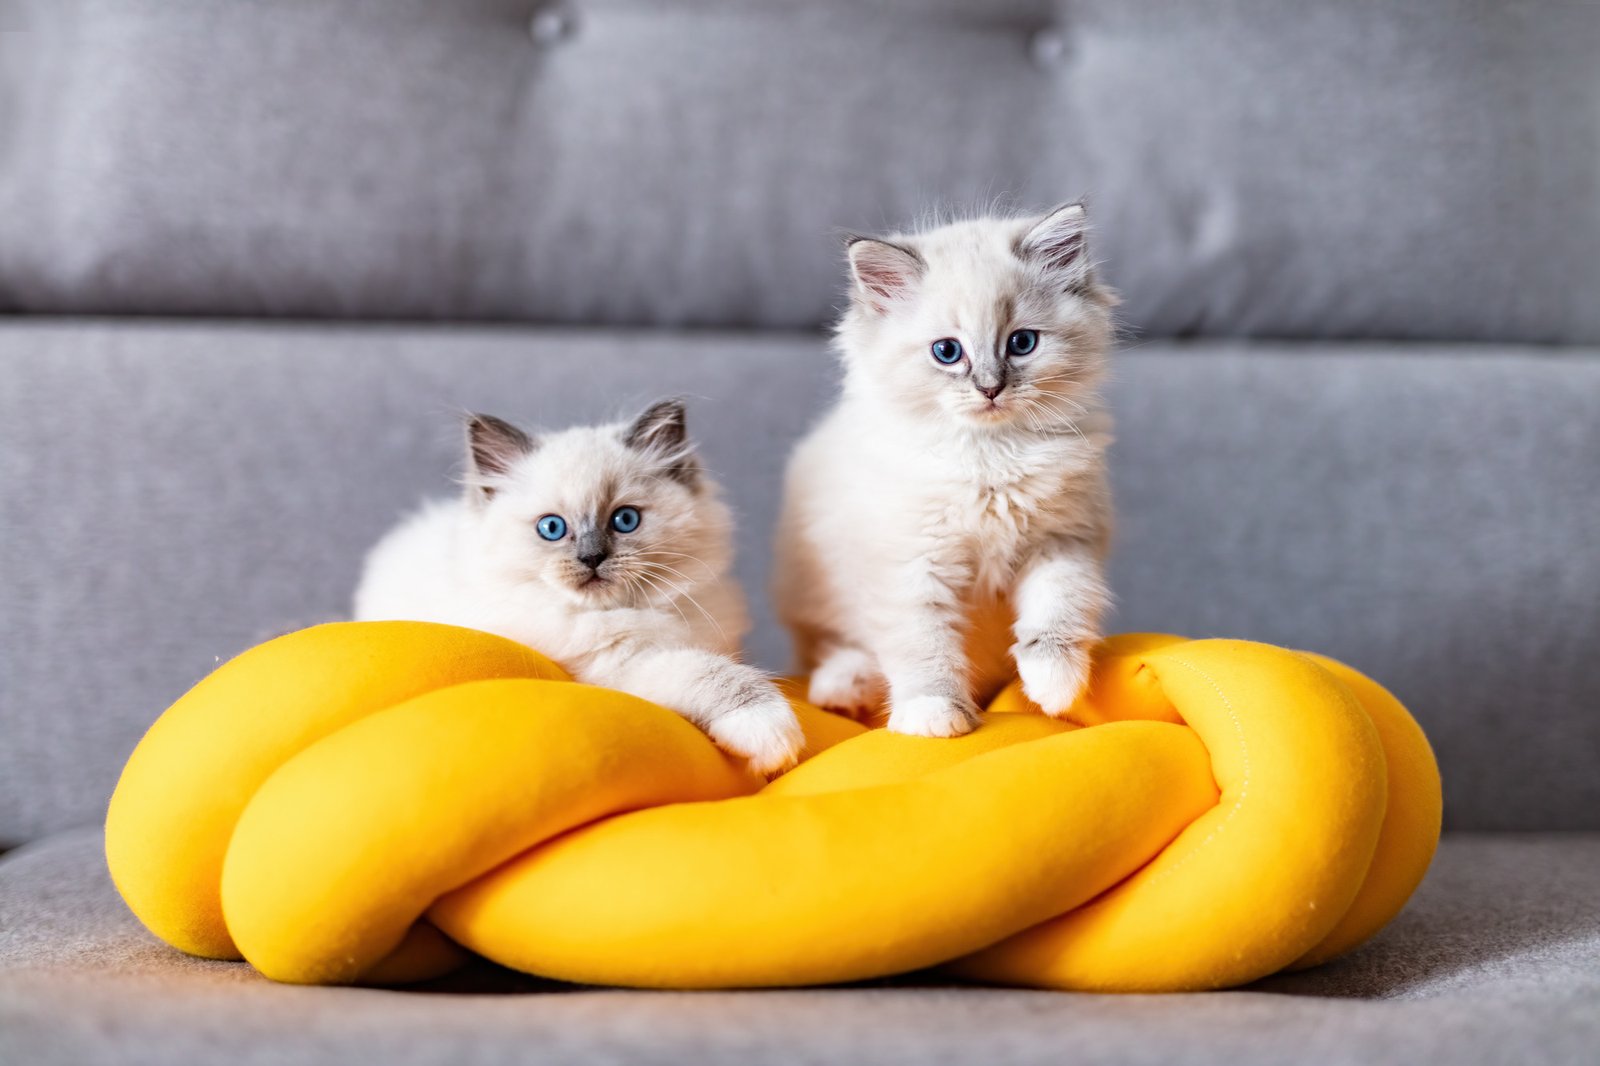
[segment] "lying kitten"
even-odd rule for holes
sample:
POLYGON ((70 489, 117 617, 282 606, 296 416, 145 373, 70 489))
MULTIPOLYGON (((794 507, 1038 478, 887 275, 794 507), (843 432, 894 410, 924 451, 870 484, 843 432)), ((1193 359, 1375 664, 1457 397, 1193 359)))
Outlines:
POLYGON ((978 699, 987 700, 1012 674, 1004 629, 1014 621, 1012 655, 1028 696, 1052 716, 1067 711, 1083 687, 1109 595, 1103 572, 1112 512, 1103 456, 1111 428, 1095 393, 1111 334, 1112 293, 1098 284, 1088 255, 1085 208, 1071 203, 1040 218, 985 218, 880 240, 853 238, 847 249, 853 280, 851 302, 835 333, 844 368, 843 396, 791 457, 777 545, 776 601, 810 676, 811 702, 860 717, 874 712, 888 687, 890 729, 912 734, 952 737, 975 728, 978 699))
POLYGON ((468 420, 467 486, 463 498, 430 503, 386 535, 371 551, 355 599, 354 618, 434 621, 485 630, 523 643, 552 657, 579 681, 626 691, 674 710, 700 727, 721 747, 744 758, 760 774, 791 766, 804 740, 796 716, 767 675, 732 658, 749 624, 741 591, 731 574, 731 515, 693 454, 680 401, 656 403, 630 424, 583 427, 532 437, 502 420, 478 414, 468 420))

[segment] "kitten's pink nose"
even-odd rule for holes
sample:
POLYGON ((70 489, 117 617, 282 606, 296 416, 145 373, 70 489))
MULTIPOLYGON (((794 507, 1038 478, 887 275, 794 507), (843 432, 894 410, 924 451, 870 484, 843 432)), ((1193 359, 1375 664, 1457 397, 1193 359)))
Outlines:
POLYGON ((978 384, 974 386, 978 391, 988 399, 992 401, 1004 390, 1006 383, 1002 381, 994 385, 988 386, 978 384))

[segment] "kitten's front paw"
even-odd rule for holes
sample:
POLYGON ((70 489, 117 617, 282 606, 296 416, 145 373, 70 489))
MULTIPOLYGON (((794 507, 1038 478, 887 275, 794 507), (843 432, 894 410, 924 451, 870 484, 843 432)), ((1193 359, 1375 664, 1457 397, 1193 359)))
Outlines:
POLYGON ((769 777, 796 764, 806 737, 788 701, 774 691, 771 696, 737 708, 717 717, 707 728, 707 733, 719 747, 746 760, 752 772, 769 777))
POLYGON ((844 648, 834 650, 823 657, 809 677, 808 698, 813 705, 861 721, 867 721, 875 717, 882 705, 886 684, 872 657, 862 650, 844 648))
POLYGON ((895 701, 888 719, 888 730, 904 734, 940 738, 956 737, 971 732, 980 722, 978 708, 970 698, 953 698, 931 695, 895 701))
POLYGON ((1058 717, 1068 712, 1084 689, 1089 679, 1091 661, 1087 642, 1071 640, 1053 640, 1041 637, 1019 644, 1013 651, 1025 694, 1049 716, 1058 717))

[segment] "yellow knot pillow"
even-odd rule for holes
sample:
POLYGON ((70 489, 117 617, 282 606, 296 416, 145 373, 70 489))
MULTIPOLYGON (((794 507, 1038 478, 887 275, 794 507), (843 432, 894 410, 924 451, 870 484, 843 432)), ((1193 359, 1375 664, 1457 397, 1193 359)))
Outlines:
POLYGON ((1426 739, 1403 707, 1376 683, 1331 660, 1254 643, 1141 635, 1110 638, 1097 649, 1092 685, 1066 722, 1032 712, 1015 685, 995 700, 985 725, 965 738, 937 740, 872 731, 794 700, 809 740, 804 762, 769 785, 750 776, 678 715, 622 693, 576 684, 542 655, 490 634, 423 623, 339 623, 287 634, 227 662, 166 711, 131 755, 109 807, 105 839, 111 876, 133 912, 162 940, 193 955, 246 959, 269 978, 300 983, 400 983, 446 972, 471 951, 525 972, 577 982, 675 988, 793 985, 857 980, 938 965, 973 979, 1045 988, 1142 991, 1220 988, 1329 959, 1366 939, 1397 913, 1423 876, 1438 840, 1440 778, 1426 739))

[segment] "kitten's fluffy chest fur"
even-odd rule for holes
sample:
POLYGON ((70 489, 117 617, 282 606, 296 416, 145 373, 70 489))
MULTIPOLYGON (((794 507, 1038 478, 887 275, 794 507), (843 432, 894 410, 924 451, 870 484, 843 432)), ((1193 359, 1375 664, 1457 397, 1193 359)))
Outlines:
POLYGON ((882 418, 848 400, 835 411, 818 435, 829 435, 829 424, 843 443, 849 436, 858 460, 852 467, 855 493, 891 497, 906 519, 906 528, 925 544, 942 544, 942 554, 960 555, 973 567, 972 599, 982 599, 1004 590, 1032 543, 1056 533, 1068 533, 1082 527, 1085 481, 1099 475, 1110 422, 1102 413, 1091 414, 1080 427, 1057 427, 1053 433, 1011 428, 948 431, 882 418), (861 425, 874 425, 874 432, 861 434, 861 425))
MULTIPOLYGON (((860 648, 882 655, 884 635, 921 604, 950 594, 957 614, 964 617, 964 673, 979 699, 986 699, 1014 674, 1010 655, 1018 579, 1029 563, 1061 538, 1074 538, 1103 547, 1109 526, 1109 504, 1104 479, 1104 448, 1109 439, 1109 418, 1097 413, 1048 433, 1010 426, 963 433, 908 425, 847 398, 801 444, 790 467, 785 516, 780 523, 775 591, 781 616, 796 634, 802 666, 813 667, 836 647, 860 648)), ((915 626, 903 639, 916 643, 927 630, 915 626)))

